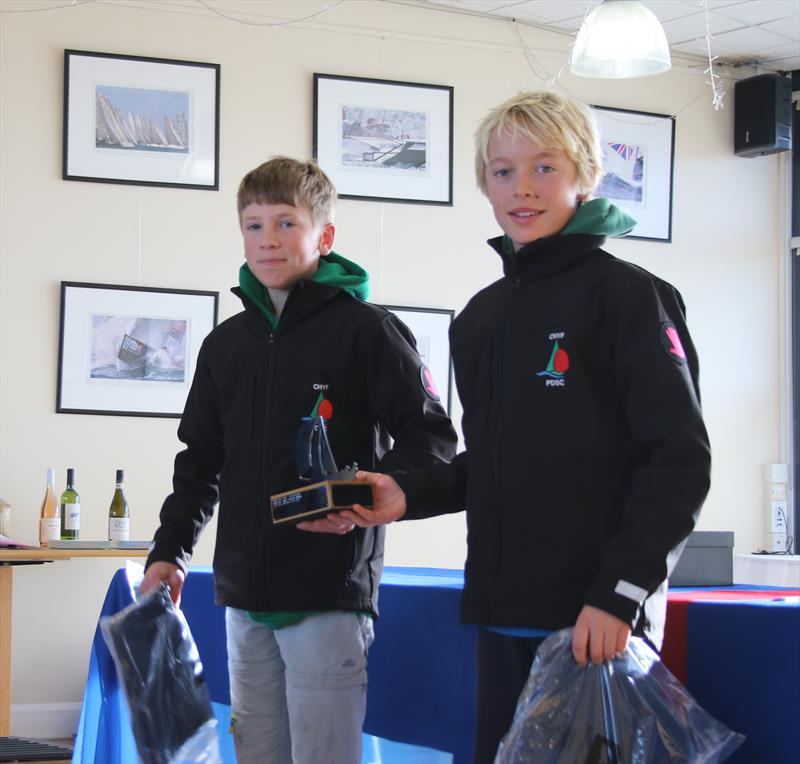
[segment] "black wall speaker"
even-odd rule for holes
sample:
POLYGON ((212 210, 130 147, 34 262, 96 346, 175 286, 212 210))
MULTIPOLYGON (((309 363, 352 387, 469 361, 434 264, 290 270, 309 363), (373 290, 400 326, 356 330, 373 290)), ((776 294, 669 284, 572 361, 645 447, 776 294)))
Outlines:
POLYGON ((773 73, 756 76, 734 82, 734 151, 736 155, 747 157, 766 155, 791 150, 791 129, 792 91, 791 78, 773 73))

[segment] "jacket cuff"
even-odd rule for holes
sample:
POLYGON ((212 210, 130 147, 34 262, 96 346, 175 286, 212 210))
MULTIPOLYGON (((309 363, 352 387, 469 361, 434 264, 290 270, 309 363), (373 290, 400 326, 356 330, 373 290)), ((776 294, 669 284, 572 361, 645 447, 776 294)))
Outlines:
POLYGON ((424 475, 425 470, 413 470, 411 471, 398 471, 389 473, 392 478, 396 481, 405 495, 406 505, 406 511, 401 520, 408 520, 419 519, 423 517, 422 510, 422 503, 420 499, 420 495, 426 483, 424 475))
POLYGON ((606 580, 593 584, 586 597, 585 604, 597 608, 613 615, 634 628, 638 620, 643 604, 650 594, 647 590, 625 579, 620 578, 615 581, 606 580))
POLYGON ((181 569, 185 576, 188 573, 191 555, 181 550, 175 552, 175 546, 163 544, 163 540, 156 538, 151 545, 145 565, 145 571, 153 562, 165 562, 176 565, 181 569))

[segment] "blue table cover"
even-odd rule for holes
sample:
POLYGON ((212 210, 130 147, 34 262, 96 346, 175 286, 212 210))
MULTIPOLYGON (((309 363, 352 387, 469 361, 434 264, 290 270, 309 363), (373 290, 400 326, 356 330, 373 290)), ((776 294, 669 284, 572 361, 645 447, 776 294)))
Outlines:
MULTIPOLYGON (((458 609, 463 580, 462 571, 410 568, 386 568, 381 584, 379 602, 381 616, 375 626, 376 637, 368 659, 369 688, 363 764, 471 764, 475 697, 475 628, 459 625, 458 609)), ((690 601, 687 616, 687 687, 703 708, 730 727, 748 738, 730 760, 731 764, 782 764, 800 759, 800 604, 795 599, 759 601, 690 601)), ((137 761, 127 710, 112 659, 98 629, 93 642, 82 713, 73 761, 100 764, 128 764, 137 761)), ((204 668, 219 727, 223 761, 235 763, 231 738, 227 731, 230 711, 223 608, 214 606, 212 570, 197 567, 187 577, 181 605, 195 639, 204 668)), ((112 615, 132 602, 131 582, 141 575, 141 565, 133 563, 114 574, 101 615, 112 615)))
POLYGON ((701 602, 689 602, 687 617, 687 687, 705 710, 734 730, 746 735, 745 743, 727 760, 730 764, 786 764, 800 761, 800 602, 788 600, 701 602))

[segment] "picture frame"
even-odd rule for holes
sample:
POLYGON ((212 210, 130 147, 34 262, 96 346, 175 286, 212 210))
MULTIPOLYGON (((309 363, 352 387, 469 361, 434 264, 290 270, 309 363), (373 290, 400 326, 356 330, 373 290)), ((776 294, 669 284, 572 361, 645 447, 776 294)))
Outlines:
POLYGON ((217 324, 219 292, 61 281, 61 296, 56 413, 162 417, 181 417, 195 369, 199 350, 203 340, 217 324))
POLYGON ((62 179, 67 180, 211 190, 219 190, 220 64, 207 63, 66 49, 64 55, 63 162, 62 179))
POLYGON ((340 198, 449 206, 453 206, 453 87, 439 85, 314 73, 313 155, 322 169, 331 177, 340 198))
POLYGON ((424 364, 430 372, 443 406, 449 417, 451 414, 452 380, 452 362, 449 346, 449 329, 454 317, 454 311, 450 309, 424 308, 389 305, 382 305, 396 316, 410 329, 416 340, 417 349, 424 364))
POLYGON ((599 129, 603 154, 603 175, 594 196, 606 196, 618 207, 632 216, 638 222, 627 238, 672 242, 672 215, 675 127, 675 117, 670 115, 597 106, 592 106, 599 129))

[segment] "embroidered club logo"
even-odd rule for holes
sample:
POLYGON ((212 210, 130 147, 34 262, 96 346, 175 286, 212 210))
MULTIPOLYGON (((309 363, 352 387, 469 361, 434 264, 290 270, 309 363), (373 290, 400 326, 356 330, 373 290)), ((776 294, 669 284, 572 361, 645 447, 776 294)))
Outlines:
MULTIPOLYGON (((555 340, 553 346, 547 365, 545 369, 537 373, 537 377, 546 377, 545 386, 550 387, 555 387, 564 386, 565 382, 565 376, 570 364, 567 352, 559 346, 558 339, 551 335, 550 338, 555 340)), ((563 333, 557 333, 563 339, 563 333)))
MULTIPOLYGON (((312 418, 318 416, 329 421, 333 416, 333 406, 330 400, 324 397, 324 390, 321 390, 317 398, 314 406, 310 415, 312 418)), ((314 385, 315 389, 319 389, 321 385, 314 385)), ((324 389, 327 389, 328 385, 324 385, 324 389)))
POLYGON ((673 323, 666 321, 661 324, 659 331, 659 337, 662 347, 670 358, 679 365, 683 365, 687 363, 687 357, 683 347, 677 330, 673 323))
POLYGON ((420 377, 424 391, 428 397, 435 401, 439 402, 441 399, 436 385, 431 372, 424 364, 420 368, 420 377))

